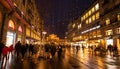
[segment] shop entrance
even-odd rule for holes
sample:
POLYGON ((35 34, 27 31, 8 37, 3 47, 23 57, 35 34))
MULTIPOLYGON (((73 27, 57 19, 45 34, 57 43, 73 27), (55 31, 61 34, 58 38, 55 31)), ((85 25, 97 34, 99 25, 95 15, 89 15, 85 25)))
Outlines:
POLYGON ((6 46, 8 46, 8 47, 13 44, 15 43, 15 33, 13 32, 8 31, 7 34, 6 42, 6 46))
POLYGON ((107 39, 106 42, 106 49, 107 47, 107 46, 111 44, 113 47, 113 39, 107 39))

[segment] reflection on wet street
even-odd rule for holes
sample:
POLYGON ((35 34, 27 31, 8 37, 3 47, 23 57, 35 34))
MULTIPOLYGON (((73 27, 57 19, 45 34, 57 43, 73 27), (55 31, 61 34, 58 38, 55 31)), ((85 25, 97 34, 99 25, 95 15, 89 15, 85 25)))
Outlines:
POLYGON ((32 62, 35 60, 33 58, 27 57, 22 61, 20 60, 22 59, 15 57, 17 56, 9 57, 9 59, 7 61, 6 69, 120 69, 120 56, 115 57, 109 54, 101 54, 99 53, 95 54, 94 51, 88 49, 84 49, 84 52, 83 49, 79 49, 76 53, 76 49, 66 48, 68 49, 66 49, 64 54, 62 54, 61 58, 58 58, 57 53, 56 54, 54 58, 50 59, 45 59, 44 57, 40 57, 37 59, 37 63, 32 62))

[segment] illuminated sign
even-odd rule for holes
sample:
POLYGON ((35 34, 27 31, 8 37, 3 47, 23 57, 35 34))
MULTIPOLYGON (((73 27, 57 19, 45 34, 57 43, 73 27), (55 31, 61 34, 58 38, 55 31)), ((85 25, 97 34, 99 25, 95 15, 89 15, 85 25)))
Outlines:
POLYGON ((99 26, 94 27, 84 31, 81 33, 83 34, 96 29, 100 28, 100 24, 99 26))

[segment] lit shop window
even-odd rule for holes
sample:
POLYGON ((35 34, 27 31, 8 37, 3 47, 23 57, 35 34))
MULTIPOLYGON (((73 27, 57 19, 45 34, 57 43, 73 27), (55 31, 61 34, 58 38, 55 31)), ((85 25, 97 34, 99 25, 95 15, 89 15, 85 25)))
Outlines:
POLYGON ((110 19, 108 17, 106 20, 106 25, 109 25, 110 23, 110 19))
POLYGON ((14 31, 15 27, 14 22, 11 20, 9 20, 8 25, 8 27, 13 29, 14 31))
POLYGON ((120 14, 118 14, 117 19, 118 17, 118 21, 120 21, 120 14))
POLYGON ((81 28, 81 24, 79 24, 78 27, 79 30, 81 28))
POLYGON ((95 9, 96 11, 99 10, 99 6, 98 2, 95 6, 95 9))
POLYGON ((113 31, 111 30, 107 30, 106 33, 106 35, 113 35, 113 31))
POLYGON ((92 21, 96 20, 95 19, 95 15, 92 16, 92 21))
POLYGON ((116 29, 116 34, 120 34, 120 27, 116 29))
POLYGON ((98 11, 96 14, 96 19, 99 19, 100 15, 98 11))

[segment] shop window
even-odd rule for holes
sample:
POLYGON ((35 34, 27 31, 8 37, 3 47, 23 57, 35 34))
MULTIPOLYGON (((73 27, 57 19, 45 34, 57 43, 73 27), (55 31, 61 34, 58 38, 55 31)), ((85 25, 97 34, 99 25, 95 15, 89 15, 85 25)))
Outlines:
POLYGON ((81 24, 79 24, 78 27, 79 30, 81 28, 81 24))
POLYGON ((8 27, 13 29, 14 31, 15 27, 14 22, 11 20, 9 20, 8 25, 8 27))
POLYGON ((106 32, 106 36, 111 35, 113 35, 113 31, 111 30, 107 30, 106 32))
POLYGON ((116 29, 116 34, 120 34, 120 27, 116 29))
POLYGON ((99 4, 98 2, 95 6, 95 9, 96 11, 99 10, 99 4))
POLYGON ((110 19, 108 17, 106 20, 106 25, 109 25, 110 23, 110 19))
POLYGON ((98 11, 96 14, 96 19, 99 19, 100 15, 98 11))
POLYGON ((118 14, 117 19, 118 17, 118 21, 120 21, 120 14, 118 14))

